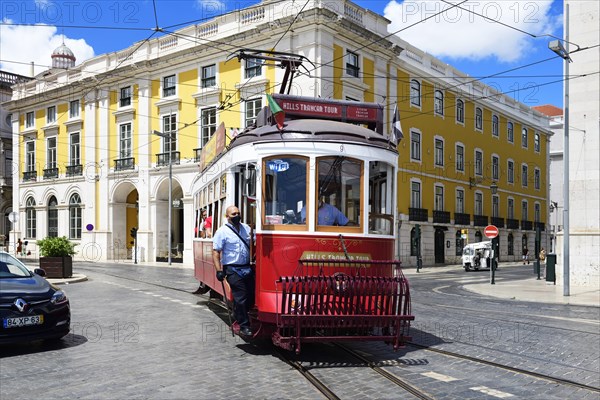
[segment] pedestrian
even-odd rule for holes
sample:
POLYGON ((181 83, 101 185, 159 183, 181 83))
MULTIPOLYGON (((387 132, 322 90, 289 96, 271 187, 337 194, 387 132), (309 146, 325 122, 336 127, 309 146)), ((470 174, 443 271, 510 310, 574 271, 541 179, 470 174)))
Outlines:
POLYGON ((251 265, 251 249, 253 249, 253 235, 250 226, 241 222, 241 215, 237 206, 233 205, 226 208, 226 215, 227 223, 218 229, 213 237, 213 263, 216 270, 217 279, 222 282, 226 278, 231 289, 234 301, 234 316, 240 328, 240 335, 245 336, 252 336, 252 332, 248 313, 254 305, 255 299, 255 284, 254 271, 251 265))
POLYGON ((546 257, 546 252, 544 248, 542 247, 539 253, 539 260, 542 262, 544 262, 546 257))
POLYGON ((17 241, 16 256, 21 255, 23 246, 23 244, 20 237, 17 241))
POLYGON ((28 244, 28 241, 26 240, 23 242, 22 251, 21 255, 24 256, 28 253, 27 252, 26 248, 28 244))
POLYGON ((528 255, 529 252, 527 247, 525 246, 524 245, 522 253, 522 257, 523 265, 527 264, 525 263, 529 264, 528 255))

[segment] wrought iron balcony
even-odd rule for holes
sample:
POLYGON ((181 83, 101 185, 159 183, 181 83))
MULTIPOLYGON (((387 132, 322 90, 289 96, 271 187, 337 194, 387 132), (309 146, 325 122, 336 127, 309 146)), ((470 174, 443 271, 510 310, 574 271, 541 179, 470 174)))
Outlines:
POLYGON ((539 227, 540 231, 545 231, 545 223, 543 222, 541 222, 537 221, 539 222, 534 222, 534 228, 535 228, 539 227))
POLYGON ((66 167, 66 176, 69 177, 75 176, 79 176, 83 175, 83 169, 81 164, 77 165, 71 165, 66 167))
POLYGON ((470 214, 458 213, 455 212, 455 224, 458 225, 470 225, 470 214))
POLYGON ((201 154, 202 148, 196 148, 194 149, 193 149, 195 154, 194 161, 195 162, 200 162, 201 158, 201 154))
POLYGON ((518 229, 519 227, 519 221, 515 219, 510 219, 510 218, 506 220, 508 230, 509 229, 518 229))
POLYGON ((488 224, 488 216, 480 215, 474 215, 474 226, 487 226, 488 224))
POLYGON ((115 164, 115 168, 114 166, 115 171, 128 170, 135 169, 135 158, 133 157, 128 158, 114 159, 115 164))
POLYGON ((504 228, 504 223, 505 225, 504 219, 499 217, 491 217, 491 224, 494 225, 499 228, 504 228))
POLYGON ((417 208, 409 208, 409 220, 414 221, 420 221, 427 222, 428 220, 428 211, 427 209, 417 208))
POLYGON ((521 229, 524 230, 532 230, 533 228, 533 221, 521 220, 521 229))
POLYGON ((157 154, 157 166, 162 166, 169 165, 170 160, 172 165, 176 165, 180 164, 180 152, 178 151, 173 151, 175 152, 171 152, 161 153, 157 154))
POLYGON ((27 171, 23 172, 23 181, 36 181, 37 179, 37 171, 33 170, 34 171, 27 171))
POLYGON ((450 223, 450 213, 451 212, 434 210, 433 213, 433 222, 436 223, 450 223))
POLYGON ((56 167, 52 168, 47 168, 43 170, 43 178, 46 179, 54 179, 58 178, 59 173, 59 169, 56 167))

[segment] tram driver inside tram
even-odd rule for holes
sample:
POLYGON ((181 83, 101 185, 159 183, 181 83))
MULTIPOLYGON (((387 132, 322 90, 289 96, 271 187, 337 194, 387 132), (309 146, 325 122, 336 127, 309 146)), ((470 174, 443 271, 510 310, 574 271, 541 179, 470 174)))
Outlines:
MULTIPOLYGON (((349 220, 338 208, 332 205, 325 202, 325 196, 320 196, 318 203, 318 209, 317 224, 327 226, 344 226, 348 224, 349 220)), ((301 220, 304 224, 306 220, 306 210, 304 206, 301 211, 301 220)))

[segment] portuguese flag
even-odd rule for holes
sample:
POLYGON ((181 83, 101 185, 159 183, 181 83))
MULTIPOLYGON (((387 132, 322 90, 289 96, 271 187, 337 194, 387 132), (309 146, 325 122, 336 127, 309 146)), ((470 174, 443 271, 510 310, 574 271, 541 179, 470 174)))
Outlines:
POLYGON ((284 112, 278 104, 272 97, 271 95, 267 94, 266 95, 269 107, 279 130, 282 130, 284 126, 285 113, 284 112))

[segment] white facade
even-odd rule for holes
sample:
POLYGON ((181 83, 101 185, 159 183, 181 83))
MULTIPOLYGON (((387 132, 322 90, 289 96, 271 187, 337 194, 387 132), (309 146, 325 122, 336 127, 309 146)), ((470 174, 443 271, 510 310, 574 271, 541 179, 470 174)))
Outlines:
MULTIPOLYGON (((568 34, 570 56, 573 61, 570 65, 569 96, 569 204, 570 275, 569 280, 571 284, 600 288, 600 133, 599 129, 600 113, 600 53, 597 46, 600 35, 600 26, 597 19, 600 14, 600 3, 590 1, 573 1, 567 0, 564 4, 569 6, 568 34), (584 50, 578 51, 576 46, 584 50), (582 78, 578 76, 588 74, 582 78)), ((563 236, 559 234, 557 246, 557 283, 563 284, 563 236)))

